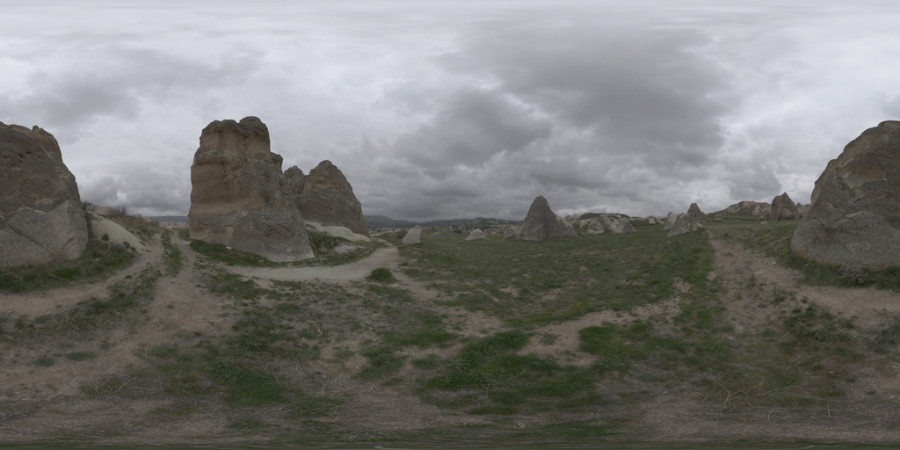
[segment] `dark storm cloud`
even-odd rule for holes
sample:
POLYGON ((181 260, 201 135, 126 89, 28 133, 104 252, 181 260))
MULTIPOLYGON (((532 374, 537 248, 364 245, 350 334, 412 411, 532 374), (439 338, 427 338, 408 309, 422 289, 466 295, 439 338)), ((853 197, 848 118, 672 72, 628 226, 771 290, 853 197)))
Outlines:
POLYGON ((493 156, 501 153, 518 151, 538 140, 548 138, 552 132, 552 125, 548 120, 535 116, 529 108, 513 103, 511 99, 496 91, 466 87, 451 95, 446 103, 442 104, 432 119, 418 129, 399 137, 395 146, 397 155, 413 163, 426 168, 426 172, 436 178, 443 178, 457 165, 469 167, 481 167, 493 156))
MULTIPOLYGON (((639 181, 643 190, 679 185, 679 177, 695 176, 720 153, 723 141, 719 117, 728 110, 726 76, 712 63, 695 52, 708 42, 696 32, 653 29, 643 22, 625 26, 585 21, 573 16, 547 18, 515 15, 503 20, 482 21, 463 32, 455 49, 436 58, 440 68, 463 87, 442 90, 413 84, 386 92, 389 102, 411 117, 428 117, 418 129, 401 135, 389 150, 420 171, 432 194, 426 198, 409 193, 404 212, 419 216, 432 209, 442 189, 447 193, 438 203, 482 212, 478 215, 490 215, 501 209, 517 211, 523 207, 510 205, 515 201, 528 205, 535 195, 554 193, 561 199, 578 199, 592 206, 626 209, 642 197, 632 192, 639 181), (464 197, 452 193, 461 178, 480 187, 481 193, 464 197), (503 191, 503 198, 485 194, 503 191)), ((577 204, 560 201, 563 207, 578 208, 577 204)))
POLYGON ((707 42, 697 32, 652 29, 643 24, 627 26, 582 22, 570 18, 567 22, 554 26, 535 26, 530 23, 490 23, 481 25, 465 38, 463 50, 443 58, 445 66, 456 71, 481 74, 498 82, 498 88, 554 118, 560 125, 589 130, 607 144, 604 152, 641 152, 651 164, 670 165, 674 163, 701 165, 721 142, 719 117, 727 108, 721 96, 726 86, 724 74, 693 51, 707 42))

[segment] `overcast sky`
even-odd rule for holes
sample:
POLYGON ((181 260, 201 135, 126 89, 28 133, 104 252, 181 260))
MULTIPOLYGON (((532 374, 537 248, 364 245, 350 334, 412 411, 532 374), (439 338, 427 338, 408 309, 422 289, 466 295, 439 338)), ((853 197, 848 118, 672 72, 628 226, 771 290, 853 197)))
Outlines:
POLYGON ((321 160, 329 159, 345 173, 366 213, 409 219, 476 217, 523 218, 534 196, 544 195, 559 215, 577 211, 618 212, 639 216, 685 210, 692 201, 709 213, 741 200, 768 201, 785 190, 796 201, 807 203, 817 176, 851 139, 885 119, 900 119, 900 5, 892 0, 813 1, 805 2, 746 0, 543 1, 229 0, 0 0, 0 122, 43 127, 58 138, 65 162, 77 178, 82 199, 148 215, 187 214, 190 203, 190 166, 203 128, 213 120, 258 116, 269 128, 273 151, 284 156, 284 169, 296 164, 306 173, 321 160))

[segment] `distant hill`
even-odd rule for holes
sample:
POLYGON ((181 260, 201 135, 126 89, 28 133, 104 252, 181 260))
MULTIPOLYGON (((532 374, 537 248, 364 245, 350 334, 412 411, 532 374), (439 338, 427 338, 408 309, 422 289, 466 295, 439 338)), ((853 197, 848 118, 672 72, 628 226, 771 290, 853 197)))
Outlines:
POLYGON ((500 219, 486 218, 479 217, 474 219, 470 218, 439 219, 421 222, 405 220, 393 219, 387 216, 365 216, 366 223, 369 228, 402 227, 409 227, 417 225, 428 226, 465 226, 470 227, 503 225, 520 223, 518 222, 500 219))
POLYGON ((187 223, 187 216, 152 216, 151 218, 158 222, 168 222, 187 223))
POLYGON ((365 215, 364 218, 368 228, 379 228, 402 227, 415 226, 417 223, 405 220, 401 220, 393 219, 387 216, 379 215, 365 215))

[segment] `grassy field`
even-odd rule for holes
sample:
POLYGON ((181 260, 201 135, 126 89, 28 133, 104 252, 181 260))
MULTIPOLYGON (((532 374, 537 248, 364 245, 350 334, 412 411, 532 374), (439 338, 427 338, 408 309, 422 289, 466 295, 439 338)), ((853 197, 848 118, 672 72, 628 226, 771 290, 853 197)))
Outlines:
MULTIPOLYGON (((22 384, 67 369, 79 382, 67 401, 144 405, 136 420, 142 433, 170 429, 174 423, 195 423, 221 438, 291 445, 335 445, 351 443, 591 443, 652 438, 640 411, 670 408, 671 421, 685 420, 686 413, 663 401, 675 391, 690 400, 691 413, 758 427, 763 437, 766 425, 757 421, 760 411, 812 422, 857 404, 876 411, 891 407, 877 401, 885 388, 866 380, 888 378, 900 352, 900 315, 888 313, 876 328, 860 328, 854 318, 839 315, 803 296, 800 287, 767 285, 751 276, 736 281, 715 272, 716 256, 710 239, 735 243, 801 272, 804 284, 898 288, 893 272, 851 272, 802 260, 789 254, 789 239, 797 222, 781 222, 760 226, 758 219, 707 220, 707 231, 670 238, 657 226, 639 226, 634 234, 585 236, 538 242, 492 239, 468 242, 462 233, 426 230, 422 245, 401 247, 399 266, 375 269, 367 278, 352 282, 284 281, 239 276, 228 269, 235 265, 302 269, 305 265, 277 264, 161 229, 142 231, 144 239, 158 243, 160 259, 110 285, 104 294, 40 316, 0 314, 0 363, 31 372, 22 384), (178 321, 187 304, 204 305, 206 329, 178 321), (125 343, 132 349, 130 362, 117 365, 108 358, 125 343), (421 417, 453 418, 437 429, 420 425, 421 417), (747 315, 771 318, 752 328, 742 322, 747 315), (161 303, 161 288, 178 282, 176 290, 161 303), (88 371, 102 361, 116 370, 88 371), (391 429, 373 425, 384 422, 396 423, 391 429)), ((34 273, 3 271, 0 288, 10 292, 96 282, 96 277, 121 271, 131 260, 94 240, 91 259, 71 262, 75 276, 61 277, 57 265, 34 273)), ((331 255, 306 264, 328 265, 363 258, 381 244, 372 244, 350 255, 331 255)), ((52 400, 54 390, 36 381, 34 392, 49 392, 47 399, 30 407, 67 410, 52 400)), ((9 425, 1 411, 17 408, 11 389, 0 400, 0 430, 9 425)), ((87 421, 85 435, 105 436, 106 425, 87 421)), ((342 244, 316 235, 317 246, 328 249, 342 244)), ((882 418, 885 427, 900 427, 900 421, 882 418)))

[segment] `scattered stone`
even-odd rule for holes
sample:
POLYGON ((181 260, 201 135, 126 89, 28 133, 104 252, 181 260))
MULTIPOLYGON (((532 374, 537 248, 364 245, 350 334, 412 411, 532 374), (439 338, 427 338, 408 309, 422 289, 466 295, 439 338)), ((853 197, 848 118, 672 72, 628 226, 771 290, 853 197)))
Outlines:
POLYGON ((573 226, 557 215, 551 210, 547 201, 543 196, 537 196, 533 202, 529 210, 523 223, 515 235, 516 239, 523 240, 541 241, 547 239, 559 237, 575 236, 575 232, 573 226))
POLYGON ((415 226, 408 231, 405 235, 402 240, 402 245, 412 245, 421 244, 422 232, 422 227, 418 226, 415 226))
POLYGON ((192 189, 190 211, 188 217, 191 238, 224 244, 236 249, 257 254, 274 261, 289 261, 310 258, 313 254, 301 215, 292 198, 284 193, 281 156, 270 151, 270 140, 267 126, 257 117, 247 117, 238 122, 233 120, 213 121, 201 133, 200 146, 196 152, 191 170, 192 189))
POLYGON ((352 187, 340 170, 329 161, 325 160, 320 163, 306 176, 298 167, 294 166, 286 170, 284 174, 286 184, 289 195, 293 196, 297 206, 304 220, 308 222, 316 222, 326 225, 332 225, 343 226, 360 235, 369 236, 369 232, 363 215, 360 203, 353 193, 352 187))
POLYGON ((661 224, 661 220, 658 218, 654 216, 649 216, 646 218, 648 225, 654 225, 661 224))
POLYGON ((84 252, 88 239, 88 229, 75 178, 64 164, 58 143, 50 133, 36 126, 31 129, 16 125, 6 125, 0 121, 0 267, 43 264, 60 260, 69 260, 77 258, 84 252))
POLYGON ((829 163, 815 184, 808 214, 795 231, 791 245, 792 252, 819 262, 830 264, 839 264, 848 268, 882 269, 889 267, 900 267, 900 178, 900 121, 886 121, 865 131, 846 146, 841 154, 829 163))
POLYGON ((697 203, 691 203, 687 212, 687 214, 691 217, 695 219, 700 219, 704 217, 705 215, 700 209, 697 203))
POLYGON ((476 229, 471 231, 465 240, 467 241, 480 240, 487 240, 488 238, 486 234, 481 230, 480 229, 476 229))
POLYGON ((703 226, 693 217, 688 214, 683 213, 677 215, 675 220, 670 228, 667 234, 668 237, 676 236, 692 232, 699 231, 703 226))

